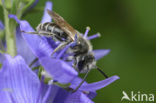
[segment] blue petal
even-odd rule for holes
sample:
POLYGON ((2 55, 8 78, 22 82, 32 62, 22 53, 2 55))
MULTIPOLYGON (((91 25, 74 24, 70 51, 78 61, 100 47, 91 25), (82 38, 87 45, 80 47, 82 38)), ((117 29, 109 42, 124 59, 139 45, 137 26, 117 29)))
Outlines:
POLYGON ((58 87, 55 87, 53 90, 53 91, 55 95, 53 102, 50 103, 64 103, 66 99, 70 94, 71 96, 71 93, 62 88, 58 87))
POLYGON ((52 19, 47 12, 47 9, 52 10, 52 2, 48 1, 48 3, 47 1, 44 9, 44 15, 43 15, 41 23, 50 22, 51 22, 51 18, 52 19))
MULTIPOLYGON (((48 43, 46 39, 41 37, 37 35, 28 34, 26 33, 22 33, 22 35, 25 40, 30 48, 34 54, 35 55, 38 57, 46 56, 50 56, 52 52, 53 49, 51 47, 48 43)), ((20 25, 21 32, 22 31, 30 32, 34 32, 34 31, 33 29, 27 21, 18 20, 16 16, 14 15, 9 15, 9 17, 15 19, 20 25)))
POLYGON ((95 50, 93 51, 95 56, 95 59, 98 60, 102 58, 103 56, 107 55, 110 51, 110 49, 98 49, 100 50, 95 50))
POLYGON ((82 85, 79 89, 79 90, 86 91, 93 91, 98 90, 102 88, 107 86, 108 85, 112 83, 118 79, 120 78, 117 76, 113 76, 111 77, 110 77, 104 80, 98 82, 92 83, 86 85, 82 85))
POLYGON ((4 29, 4 25, 0 19, 0 30, 3 30, 4 29))
MULTIPOLYGON (((82 79, 78 77, 74 78, 71 82, 70 88, 74 89, 81 83, 82 79)), ((88 83, 86 81, 81 85, 87 85, 88 83)))
POLYGON ((48 42, 51 47, 52 48, 56 48, 59 44, 56 42, 50 37, 46 37, 47 42, 48 42))
POLYGON ((38 100, 36 103, 40 102, 39 101, 43 101, 40 103, 52 103, 52 102, 54 99, 56 93, 54 92, 56 88, 57 89, 54 85, 48 85, 43 82, 44 80, 44 78, 42 82, 41 80, 41 85, 39 95, 37 99, 38 100))
POLYGON ((66 99, 64 103, 95 103, 93 101, 86 96, 83 92, 77 91, 77 92, 70 94, 67 99, 66 99))
POLYGON ((58 59, 53 59, 50 57, 42 57, 41 59, 40 57, 40 62, 41 64, 47 72, 51 75, 54 80, 56 80, 61 83, 68 83, 72 81, 70 80, 73 80, 78 74, 73 68, 63 61, 58 59))
MULTIPOLYGON (((75 79, 74 77, 74 81, 73 79, 70 86, 70 88, 75 89, 76 89, 77 86, 81 83, 82 79, 78 77, 76 77, 75 79)), ((93 99, 97 94, 95 90, 90 90, 87 94, 87 96, 91 99, 93 99)), ((82 89, 80 88, 84 85, 88 85, 89 84, 85 81, 79 89, 80 90, 82 89)))
MULTIPOLYGON (((98 82, 90 83, 89 84, 86 82, 84 82, 80 88, 79 89, 79 90, 84 91, 92 91, 93 92, 106 86, 110 84, 120 78, 117 76, 113 76, 111 77, 110 77, 104 80, 98 82)), ((77 77, 76 79, 75 77, 73 81, 72 79, 71 86, 70 87, 74 89, 79 85, 82 80, 81 78, 77 77)))
POLYGON ((87 94, 88 98, 92 99, 95 98, 97 94, 96 91, 91 91, 87 94))
POLYGON ((0 71, 0 100, 3 100, 2 103, 35 103, 37 98, 40 84, 39 80, 36 74, 32 72, 30 68, 29 69, 25 62, 21 56, 17 56, 14 58, 13 58, 8 55, 6 55, 6 60, 4 61, 2 69, 0 71))
POLYGON ((22 56, 28 65, 36 58, 32 52, 23 38, 21 34, 20 28, 17 28, 16 33, 16 39, 17 53, 22 56))

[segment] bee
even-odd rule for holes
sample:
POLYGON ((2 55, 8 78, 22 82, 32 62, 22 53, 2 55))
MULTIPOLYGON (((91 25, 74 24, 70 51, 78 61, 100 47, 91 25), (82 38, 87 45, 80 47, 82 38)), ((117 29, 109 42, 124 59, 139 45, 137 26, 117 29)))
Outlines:
POLYGON ((75 55, 66 58, 66 61, 74 60, 74 62, 73 67, 80 73, 86 73, 86 74, 81 82, 76 88, 77 89, 73 90, 73 92, 77 91, 83 83, 87 77, 89 72, 90 72, 90 70, 94 69, 94 68, 98 70, 105 78, 109 78, 108 77, 101 69, 96 66, 96 62, 92 47, 92 46, 89 40, 83 36, 81 35, 79 35, 76 42, 77 42, 76 45, 69 47, 69 48, 66 52, 66 53, 70 53, 75 55))
POLYGON ((73 29, 73 27, 68 24, 62 17, 54 12, 48 10, 48 13, 60 27, 61 28, 63 28, 61 29, 69 32, 68 36, 70 36, 74 38, 77 33, 77 37, 76 44, 77 45, 71 46, 67 49, 66 53, 68 53, 75 54, 71 57, 67 57, 66 61, 69 61, 74 59, 74 63, 73 67, 80 73, 86 73, 86 74, 81 82, 76 88, 73 92, 77 91, 84 82, 86 78, 87 77, 90 70, 94 68, 96 68, 99 72, 103 74, 105 78, 109 78, 108 77, 101 69, 96 66, 96 62, 93 51, 92 46, 89 40, 80 34, 77 30, 73 29))
POLYGON ((93 51, 92 46, 89 40, 83 36, 69 24, 58 14, 53 11, 47 10, 48 13, 54 21, 55 22, 49 22, 37 25, 36 32, 28 32, 26 33, 35 34, 43 35, 45 36, 52 37, 54 40, 59 41, 62 43, 54 50, 52 54, 53 54, 57 51, 61 49, 70 43, 76 41, 76 44, 72 46, 69 47, 66 51, 67 54, 73 54, 72 56, 68 56, 65 60, 67 61, 71 61, 74 60, 73 67, 80 73, 86 73, 86 74, 81 82, 73 91, 73 92, 77 91, 84 82, 88 75, 89 71, 95 68, 101 73, 102 73, 105 78, 109 78, 108 77, 101 69, 96 66, 96 62, 93 51), (75 36, 77 36, 77 38, 75 41, 75 36))
POLYGON ((39 24, 36 28, 36 31, 34 32, 28 32, 22 31, 22 32, 30 34, 36 34, 45 36, 50 37, 54 38, 53 39, 53 40, 61 42, 61 44, 56 48, 54 50, 51 55, 52 55, 56 52, 63 48, 67 45, 75 40, 75 38, 74 38, 77 33, 77 31, 71 26, 59 15, 53 11, 47 10, 48 13, 52 18, 55 22, 47 22, 39 24))

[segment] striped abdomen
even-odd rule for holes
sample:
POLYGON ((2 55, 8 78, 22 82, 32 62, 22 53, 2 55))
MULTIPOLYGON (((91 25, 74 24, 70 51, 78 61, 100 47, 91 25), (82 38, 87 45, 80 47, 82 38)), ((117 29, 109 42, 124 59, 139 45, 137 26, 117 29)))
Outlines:
POLYGON ((67 34, 58 26, 54 23, 52 22, 45 22, 47 23, 39 24, 36 29, 38 33, 40 33, 46 36, 48 36, 53 37, 53 38, 58 40, 61 41, 67 41, 67 34))

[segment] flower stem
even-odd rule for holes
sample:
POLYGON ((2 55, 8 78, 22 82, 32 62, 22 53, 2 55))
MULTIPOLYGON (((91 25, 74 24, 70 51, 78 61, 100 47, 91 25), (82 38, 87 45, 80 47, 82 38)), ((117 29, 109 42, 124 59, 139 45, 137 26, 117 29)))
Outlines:
POLYGON ((14 33, 16 33, 15 28, 16 30, 16 23, 11 20, 9 20, 8 15, 8 10, 7 12, 6 8, 3 7, 4 15, 5 29, 5 36, 7 47, 7 53, 14 57, 16 54, 16 36, 15 38, 16 34, 14 33))

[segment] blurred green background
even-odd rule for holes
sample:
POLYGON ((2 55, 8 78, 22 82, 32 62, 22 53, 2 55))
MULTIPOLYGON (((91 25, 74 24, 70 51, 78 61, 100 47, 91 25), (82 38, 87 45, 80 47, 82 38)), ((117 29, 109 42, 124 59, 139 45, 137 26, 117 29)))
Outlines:
MULTIPOLYGON (((122 92, 124 89, 129 95, 131 91, 145 93, 152 93, 156 94, 156 74, 155 76, 156 70, 156 4, 156 0, 51 0, 53 3, 53 10, 57 12, 62 16, 75 28, 81 32, 85 31, 86 25, 91 27, 90 35, 100 32, 102 35, 102 37, 95 39, 91 41, 93 45, 94 49, 111 49, 111 53, 98 61, 97 65, 101 68, 110 76, 117 75, 121 78, 114 83, 96 92, 99 94, 93 100, 97 103, 121 103, 122 92)), ((23 18, 29 21, 31 25, 35 28, 39 23, 43 14, 43 10, 46 0, 40 0, 36 7, 23 18), (34 9, 43 8, 39 12, 34 9)), ((98 81, 104 79, 102 75, 96 70, 92 70, 87 80, 89 82, 93 82, 98 81)), ((3 19, 3 16, 0 16, 0 19, 3 19)), ((126 100, 122 102, 126 103, 126 100)))

